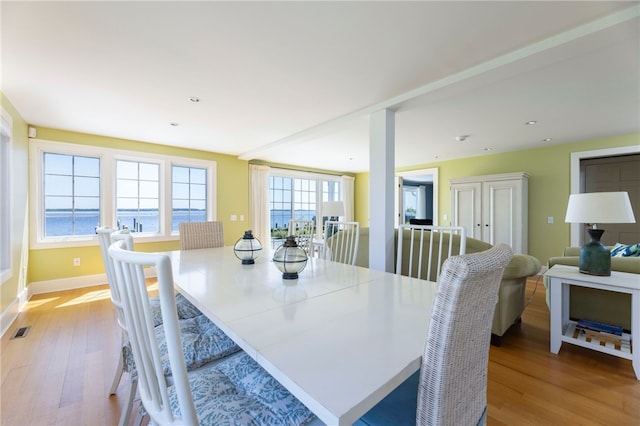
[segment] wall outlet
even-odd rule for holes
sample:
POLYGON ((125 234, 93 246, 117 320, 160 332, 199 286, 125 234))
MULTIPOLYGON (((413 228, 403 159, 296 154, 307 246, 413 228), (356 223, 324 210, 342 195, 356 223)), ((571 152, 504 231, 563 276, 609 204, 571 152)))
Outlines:
POLYGON ((549 216, 548 218, 547 216, 547 223, 549 224, 553 224, 554 222, 554 218, 553 216, 549 216))
POLYGON ((240 215, 239 218, 240 221, 244 221, 245 219, 244 220, 244 215, 240 215))
POLYGON ((73 266, 78 267, 76 266, 80 266, 81 262, 81 259, 77 257, 75 258, 73 258, 73 266))

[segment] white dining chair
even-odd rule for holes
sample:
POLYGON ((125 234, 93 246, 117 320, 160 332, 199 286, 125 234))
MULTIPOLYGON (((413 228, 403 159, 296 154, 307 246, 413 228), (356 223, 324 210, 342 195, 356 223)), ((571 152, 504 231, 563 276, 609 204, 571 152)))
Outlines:
POLYGON ((125 241, 115 241, 108 250, 113 261, 117 287, 121 296, 126 328, 138 372, 140 401, 154 424, 165 425, 303 425, 316 418, 308 409, 244 352, 239 352, 216 363, 211 363, 188 375, 173 291, 171 258, 166 254, 134 252, 127 250, 125 241), (143 269, 144 265, 154 267, 157 272, 163 323, 173 384, 167 384, 162 367, 162 352, 153 327, 143 269))
MULTIPOLYGON (((117 323, 121 330, 121 348, 114 378, 109 391, 110 395, 115 395, 124 372, 128 373, 129 379, 125 401, 119 422, 120 426, 129 424, 137 387, 137 371, 133 358, 129 338, 125 324, 121 292, 115 284, 115 274, 113 261, 108 254, 108 249, 112 242, 119 241, 130 251, 134 251, 133 237, 126 231, 116 231, 107 227, 101 227, 96 230, 98 235, 110 291, 111 299, 115 309, 117 323)), ((179 325, 182 332, 184 349, 189 355, 187 368, 191 370, 240 350, 238 346, 182 295, 174 293, 176 313, 180 319, 179 325)), ((170 376, 170 369, 168 363, 160 299, 156 297, 149 297, 149 311, 155 331, 156 336, 162 349, 163 359, 163 368, 166 376, 170 376)))
POLYGON ((437 281, 444 261, 451 256, 466 254, 466 232, 464 227, 454 226, 440 226, 405 224, 398 227, 398 239, 396 263, 396 273, 412 277, 433 281, 437 281))
POLYGON ((323 257, 326 259, 355 266, 359 247, 359 231, 360 227, 359 222, 345 221, 329 221, 325 221, 325 240, 323 257))
POLYGON ((492 321, 502 274, 513 253, 509 246, 501 244, 482 252, 449 257, 445 262, 437 285, 436 296, 430 318, 420 370, 404 382, 357 421, 354 425, 363 426, 392 425, 396 426, 411 425, 485 425, 487 410, 487 371, 492 321))
POLYGON ((313 243, 315 236, 315 223, 313 220, 291 219, 289 222, 288 234, 295 236, 296 243, 301 248, 310 256, 313 254, 313 243))
POLYGON ((224 247, 223 224, 221 221, 209 221, 205 222, 182 222, 179 224, 180 246, 181 250, 185 250, 220 247, 224 247))

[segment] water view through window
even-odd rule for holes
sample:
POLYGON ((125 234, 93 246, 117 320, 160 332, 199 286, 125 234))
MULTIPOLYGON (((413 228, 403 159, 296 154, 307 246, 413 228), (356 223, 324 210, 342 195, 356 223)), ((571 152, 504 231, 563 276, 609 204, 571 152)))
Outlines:
POLYGON ((100 197, 99 173, 100 169, 100 158, 45 153, 43 158, 44 164, 44 190, 45 236, 49 237, 60 236, 74 236, 94 234, 96 225, 100 223, 100 213, 99 209, 100 197))
MULTIPOLYGON (((100 158, 52 153, 43 153, 44 237, 87 236, 95 234, 95 230, 102 222, 100 211, 100 158)), ((160 229, 160 165, 155 163, 118 160, 116 164, 116 227, 120 229, 129 229, 133 232, 157 233, 160 229)), ((172 166, 172 193, 171 230, 177 231, 181 222, 207 221, 207 170, 203 168, 172 166)))

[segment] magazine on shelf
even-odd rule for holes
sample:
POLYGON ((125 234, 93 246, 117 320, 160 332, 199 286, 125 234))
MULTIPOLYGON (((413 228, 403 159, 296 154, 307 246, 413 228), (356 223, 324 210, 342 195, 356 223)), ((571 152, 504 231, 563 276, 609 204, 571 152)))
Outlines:
POLYGON ((618 336, 623 336, 623 328, 619 326, 611 325, 589 320, 582 320, 577 321, 576 328, 585 330, 589 330, 604 333, 606 333, 618 336))

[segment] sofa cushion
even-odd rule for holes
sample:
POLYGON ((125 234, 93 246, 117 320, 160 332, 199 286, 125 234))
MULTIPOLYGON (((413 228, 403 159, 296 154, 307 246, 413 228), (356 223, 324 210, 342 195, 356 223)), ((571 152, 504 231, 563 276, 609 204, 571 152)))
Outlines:
POLYGON ((630 245, 618 243, 611 249, 611 257, 640 257, 640 243, 630 245))

